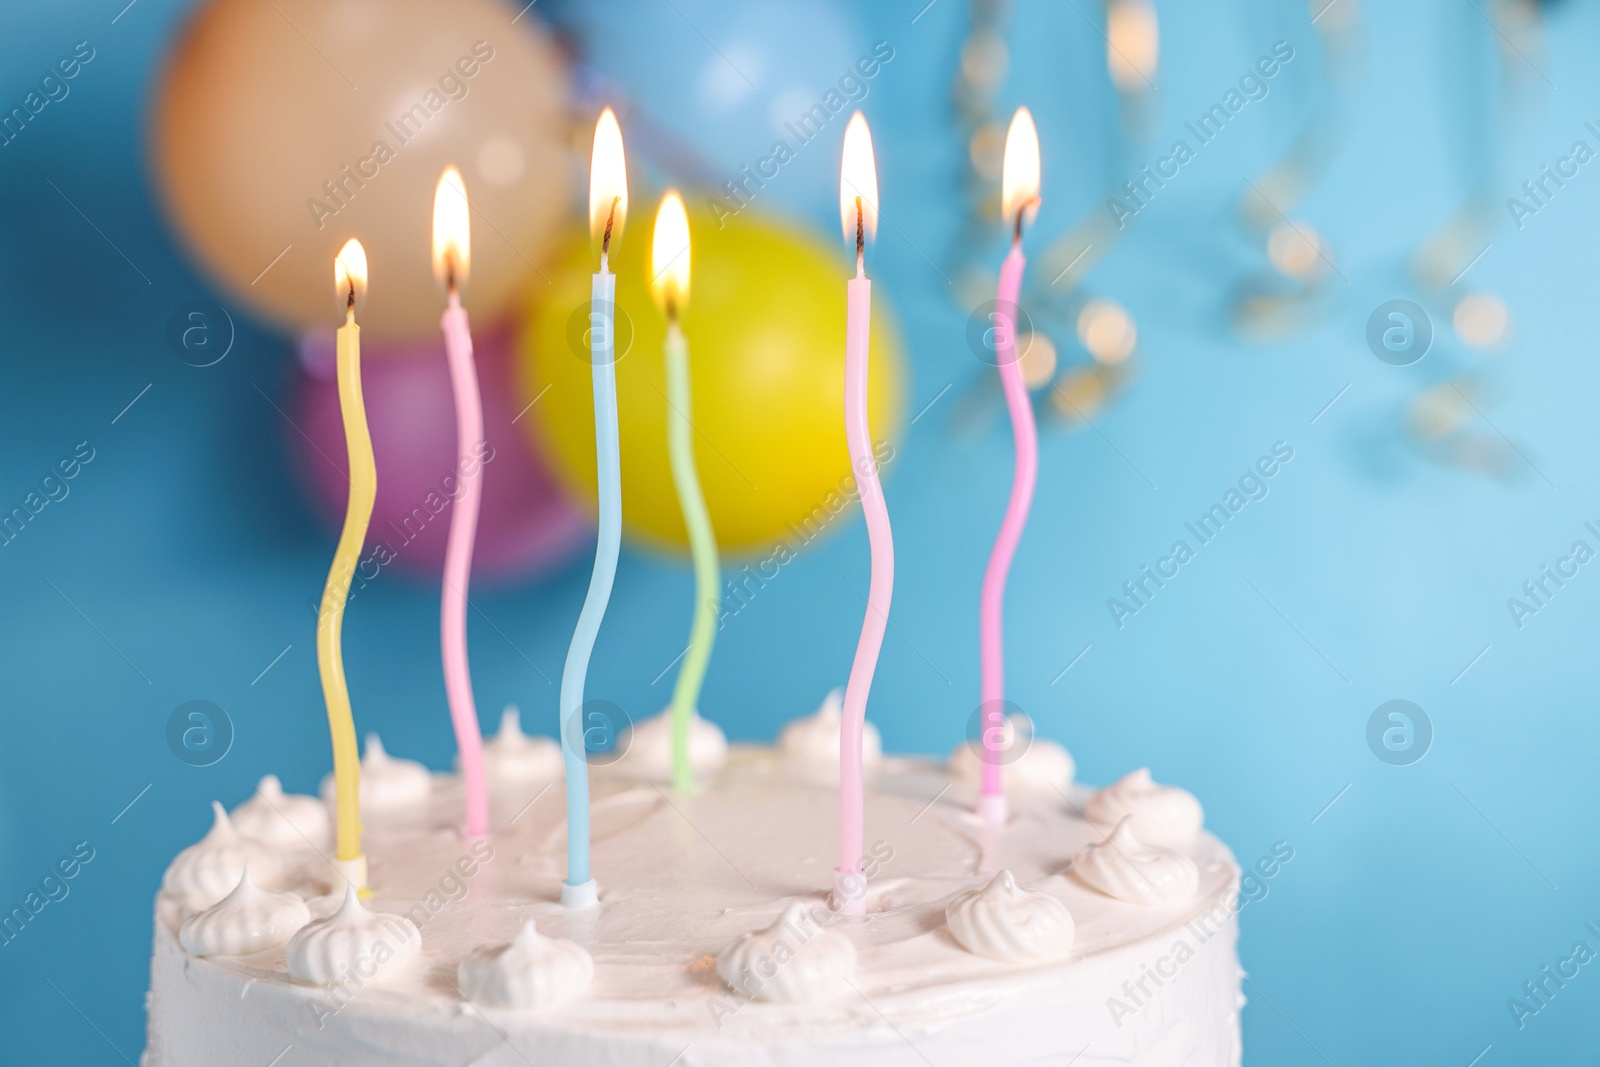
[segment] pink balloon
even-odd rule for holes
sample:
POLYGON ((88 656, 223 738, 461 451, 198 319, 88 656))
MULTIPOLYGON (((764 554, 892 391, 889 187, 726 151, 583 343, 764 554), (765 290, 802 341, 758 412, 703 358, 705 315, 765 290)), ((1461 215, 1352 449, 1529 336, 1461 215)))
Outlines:
MULTIPOLYGON (((363 391, 378 471, 377 495, 363 559, 382 541, 394 551, 390 565, 416 575, 442 574, 455 466, 455 421, 449 373, 440 336, 421 342, 363 343, 363 391)), ((593 536, 589 518, 562 490, 520 425, 513 377, 511 327, 505 324, 473 331, 484 411, 485 437, 493 454, 483 465, 483 497, 473 570, 474 579, 513 579, 550 571, 572 558, 593 536)), ((346 451, 334 372, 334 333, 329 330, 308 335, 301 343, 299 364, 291 388, 290 411, 301 433, 289 432, 296 465, 318 510, 335 528, 342 522, 348 491, 346 451)), ((529 409, 520 420, 536 417, 536 409, 529 409)))

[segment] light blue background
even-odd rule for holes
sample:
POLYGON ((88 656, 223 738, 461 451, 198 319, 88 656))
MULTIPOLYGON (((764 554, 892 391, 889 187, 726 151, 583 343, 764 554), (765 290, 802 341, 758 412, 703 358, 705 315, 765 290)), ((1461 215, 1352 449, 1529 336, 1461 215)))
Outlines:
MULTIPOLYGON (((1600 977, 1590 965, 1519 1032, 1505 1003, 1600 921, 1593 636, 1600 624, 1600 579, 1586 569, 1519 631, 1504 602, 1598 520, 1594 278, 1600 195, 1593 163, 1518 233, 1505 216, 1464 284, 1500 291, 1516 315, 1513 343, 1486 362, 1467 355, 1441 319, 1434 354, 1406 370, 1380 364, 1362 342, 1367 313, 1406 290, 1404 257, 1458 206, 1493 145, 1499 201, 1600 120, 1599 24, 1592 5, 1558 4, 1532 108, 1500 134, 1478 118, 1500 69, 1494 33, 1475 0, 1367 3, 1369 55, 1340 157, 1300 211, 1337 249, 1331 313, 1318 329, 1278 346, 1238 343, 1226 329, 1224 298, 1254 262, 1228 216, 1242 181, 1275 158, 1312 111, 1322 59, 1298 3, 1163 3, 1161 145, 1281 37, 1300 55, 1140 216, 1089 285, 1126 303, 1141 328, 1142 377, 1088 432, 1045 434, 1038 504, 1015 565, 1007 614, 1013 697, 1076 755, 1082 780, 1102 783, 1144 763, 1203 798, 1210 825, 1247 863, 1287 840, 1296 856, 1242 914, 1247 1064, 1585 1063, 1600 1052, 1600 977), (1477 360, 1493 383, 1475 429, 1517 442, 1519 477, 1495 481, 1433 465, 1404 442, 1399 418, 1417 387, 1477 360), (1270 488, 1120 632, 1104 603, 1280 439, 1296 451, 1270 488), (1363 735, 1372 709, 1393 697, 1420 703, 1437 730, 1432 752, 1408 769, 1375 760, 1363 735)), ((284 340, 247 328, 227 361, 202 372, 175 360, 162 336, 171 309, 207 292, 160 223, 141 154, 146 92, 188 5, 172 0, 109 1, 0 8, 0 102, 9 108, 75 40, 91 39, 98 57, 0 159, 0 508, 9 509, 82 439, 97 457, 0 557, 0 909, 9 910, 75 841, 89 840, 98 856, 0 957, 0 1062, 114 1064, 139 1056, 153 897, 166 861, 205 830, 212 797, 236 804, 266 771, 308 792, 329 765, 307 603, 321 589, 333 538, 310 514, 287 467, 282 418, 257 394, 281 395, 292 358, 284 340), (201 771, 175 761, 162 736, 171 709, 194 697, 225 705, 239 730, 229 758, 201 771)), ((975 443, 950 434, 943 414, 980 368, 961 339, 966 315, 934 268, 956 226, 964 151, 946 104, 967 5, 896 0, 841 38, 846 59, 885 38, 898 53, 869 96, 887 214, 918 248, 885 226, 873 270, 904 324, 913 370, 910 412, 957 386, 909 432, 889 476, 900 581, 871 711, 891 750, 944 752, 959 740, 976 699, 978 579, 1005 497, 1010 441, 1001 425, 975 443)), ((868 555, 856 518, 785 570, 722 633, 702 704, 735 738, 764 740, 845 676, 860 619, 868 555)), ((1032 104, 1044 139, 1046 189, 1035 245, 1095 208, 1103 188, 1158 152, 1118 152, 1095 3, 1019 0, 1003 105, 1032 104)), ((437 658, 437 589, 385 577, 361 596, 346 632, 347 660, 361 720, 397 751, 445 767, 452 749, 437 658)), ((587 577, 583 564, 549 581, 476 595, 505 637, 473 620, 473 660, 480 708, 518 701, 534 725, 553 730, 555 693, 521 657, 556 678, 587 577)), ((684 561, 626 555, 591 673, 595 695, 651 711, 668 697, 654 679, 681 647, 692 577, 684 561)), ((639 87, 718 60, 669 4, 596 4, 619 35, 610 73, 639 87), (630 73, 630 47, 657 66, 630 73)), ((794 171, 771 199, 833 233, 832 188, 794 171)), ((787 56, 822 91, 842 71, 836 48, 787 56)), ((713 41, 745 10, 678 1, 713 41)), ((766 136, 721 149, 754 160, 766 136)))

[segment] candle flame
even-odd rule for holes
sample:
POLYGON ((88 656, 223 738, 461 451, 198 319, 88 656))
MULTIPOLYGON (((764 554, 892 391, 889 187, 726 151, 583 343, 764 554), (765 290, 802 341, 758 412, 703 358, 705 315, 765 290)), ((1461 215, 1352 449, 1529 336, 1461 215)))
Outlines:
POLYGON ((840 197, 841 218, 846 242, 856 248, 858 255, 865 240, 875 237, 878 218, 878 189, 874 154, 870 131, 861 112, 856 111, 850 120, 845 133, 841 168, 840 197))
POLYGON ((620 238, 628 203, 627 177, 623 144, 619 125, 613 112, 608 106, 599 117, 595 130, 591 165, 589 211, 591 237, 600 244, 603 256, 620 238))
POLYGON ((1007 222, 1015 224, 1019 232, 1023 221, 1031 222, 1037 212, 1040 188, 1040 152, 1036 128, 1030 112, 1025 106, 1016 111, 1009 127, 1004 150, 1002 177, 1002 213, 1007 222))
POLYGON ((669 190, 663 197, 656 216, 651 255, 651 289, 658 304, 667 310, 669 315, 681 310, 688 297, 690 276, 690 234, 687 213, 681 197, 676 190, 669 190))
POLYGON ((456 167, 449 165, 442 174, 436 188, 433 213, 432 255, 434 272, 439 283, 453 292, 465 284, 470 266, 470 217, 469 206, 462 176, 456 167))
POLYGON ((337 305, 340 311, 352 315, 364 303, 367 291, 368 265, 365 250, 358 239, 349 239, 334 258, 334 271, 337 305))

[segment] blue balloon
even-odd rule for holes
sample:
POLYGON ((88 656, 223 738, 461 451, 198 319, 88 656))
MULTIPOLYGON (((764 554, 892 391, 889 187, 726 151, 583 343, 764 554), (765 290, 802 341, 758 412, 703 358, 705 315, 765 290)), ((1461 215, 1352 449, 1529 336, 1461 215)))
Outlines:
POLYGON ((719 218, 750 205, 799 215, 830 228, 836 224, 839 148, 850 113, 867 108, 882 79, 893 76, 895 51, 889 42, 875 43, 857 16, 842 3, 810 3, 801 18, 793 8, 763 4, 729 5, 708 0, 602 3, 569 1, 554 4, 545 14, 576 42, 582 92, 596 104, 614 105, 625 127, 632 166, 641 165, 661 181, 689 185, 688 207, 719 218))

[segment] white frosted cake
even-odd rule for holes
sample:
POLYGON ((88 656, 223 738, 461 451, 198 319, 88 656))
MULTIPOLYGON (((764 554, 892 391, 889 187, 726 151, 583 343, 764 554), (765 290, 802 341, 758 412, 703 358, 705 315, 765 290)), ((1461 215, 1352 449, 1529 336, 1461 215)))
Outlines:
POLYGON ((493 792, 492 836, 468 841, 459 832, 464 796, 457 776, 429 774, 369 744, 361 792, 372 896, 360 901, 334 874, 324 801, 282 794, 273 780, 172 863, 157 901, 146 1067, 440 1065, 486 1067, 846 1067, 905 1064, 1235 1067, 1240 1061, 1241 972, 1235 950, 1239 871, 1227 847, 1203 831, 1195 798, 1137 772, 1099 793, 1070 785, 1071 757, 1043 740, 1006 769, 1011 821, 991 828, 971 815, 976 763, 969 755, 941 763, 868 754, 864 917, 844 917, 826 906, 836 858, 838 796, 826 770, 838 751, 836 708, 790 725, 779 749, 726 747, 710 723, 696 725, 697 792, 685 796, 656 781, 666 730, 642 723, 625 758, 592 774, 593 862, 601 903, 581 911, 561 906, 565 827, 558 747, 507 725, 486 750, 493 792))

